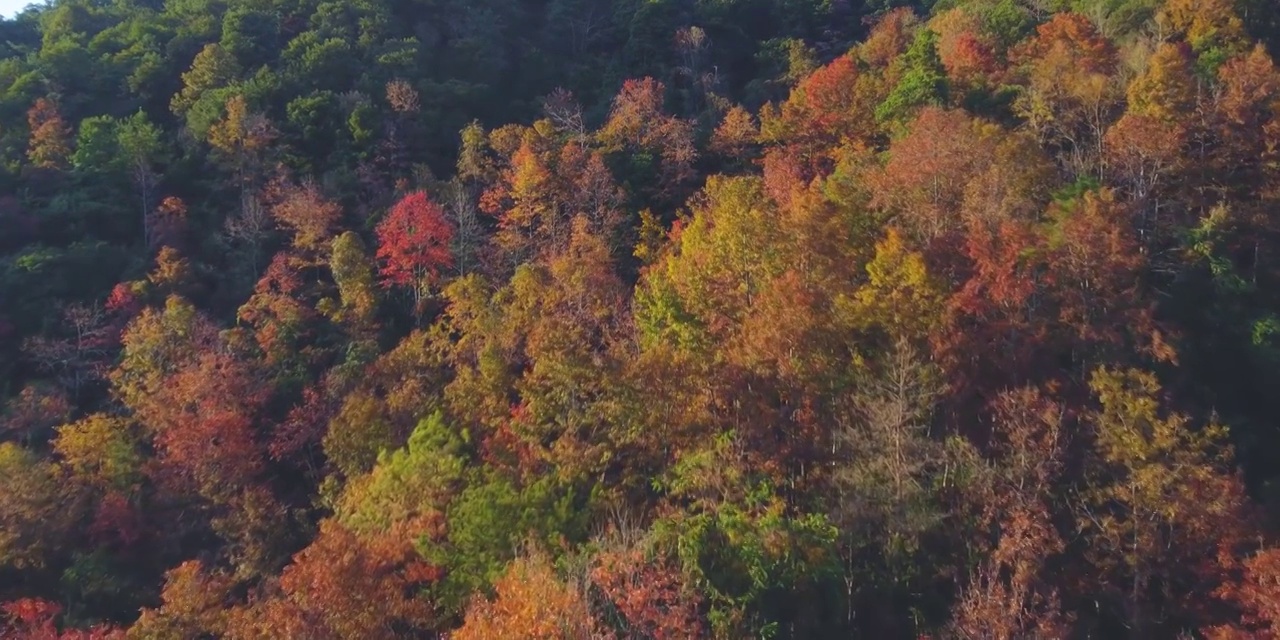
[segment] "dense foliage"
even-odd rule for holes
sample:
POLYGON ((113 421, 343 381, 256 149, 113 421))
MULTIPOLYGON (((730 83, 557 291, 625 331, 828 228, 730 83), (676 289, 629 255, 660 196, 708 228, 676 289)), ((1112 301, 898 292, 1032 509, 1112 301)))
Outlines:
POLYGON ((772 638, 1280 637, 1280 220, 1280 9, 1270 0, 57 0, 0 24, 0 637, 29 639, 772 638))

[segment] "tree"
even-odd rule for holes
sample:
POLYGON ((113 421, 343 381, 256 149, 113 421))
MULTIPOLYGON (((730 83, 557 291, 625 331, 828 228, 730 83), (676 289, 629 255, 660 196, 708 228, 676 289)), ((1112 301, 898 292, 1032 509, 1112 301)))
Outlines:
POLYGON ((483 228, 481 223, 479 204, 472 191, 459 176, 449 183, 446 198, 446 208, 455 231, 454 251, 455 259, 455 271, 457 275, 466 275, 478 267, 482 246, 485 241, 483 228))
POLYGON ((419 537, 418 552, 444 570, 442 578, 432 589, 437 606, 447 612, 460 615, 476 593, 488 590, 500 580, 510 561, 516 558, 523 542, 549 546, 584 540, 587 515, 584 503, 589 497, 551 475, 542 475, 521 486, 490 466, 450 501, 446 515, 446 530, 435 536, 419 537))
POLYGON ((511 280, 509 292, 498 292, 497 301, 509 294, 504 315, 517 331, 523 344, 524 373, 513 387, 520 395, 519 405, 511 408, 506 425, 537 460, 557 467, 562 478, 590 477, 604 470, 610 451, 616 449, 608 429, 610 388, 618 362, 612 349, 622 344, 620 328, 625 317, 624 292, 603 238, 590 232, 583 217, 576 220, 567 249, 543 267, 521 266, 511 280))
POLYGON ((73 405, 65 392, 56 388, 29 385, 24 387, 16 396, 9 398, 4 411, 0 416, 0 436, 7 440, 14 440, 26 447, 35 446, 46 441, 53 428, 70 419, 73 411, 73 405))
POLYGON ((590 584, 602 590, 610 603, 617 609, 631 633, 658 640, 694 639, 706 637, 707 631, 702 615, 702 598, 668 557, 657 557, 638 546, 607 549, 593 558, 590 570, 590 584))
POLYGON ((185 202, 179 198, 171 196, 162 199, 158 207, 149 215, 148 232, 148 245, 154 247, 161 247, 157 260, 168 251, 174 251, 187 248, 184 238, 190 226, 189 212, 185 202))
POLYGON ((1056 14, 1049 20, 1038 27, 1034 36, 1023 43, 1018 56, 1028 60, 1037 60, 1039 64, 1066 62, 1076 64, 1084 71, 1094 73, 1109 73, 1117 62, 1115 45, 1097 31, 1096 25, 1087 17, 1078 13, 1064 12, 1056 14))
POLYGON ((1007 222, 1027 222, 1035 220, 1041 215, 1050 198, 1050 193, 1056 184, 1057 175, 1053 160, 1046 151, 1029 132, 995 134, 991 140, 994 144, 993 154, 980 171, 966 187, 962 209, 962 214, 968 229, 982 228, 988 230, 1007 222))
POLYGON ((39 599, 26 598, 0 604, 0 631, 5 637, 17 640, 124 640, 124 633, 107 625, 96 625, 88 630, 66 629, 59 633, 57 621, 64 608, 56 603, 39 599))
POLYGON ((321 243, 329 239, 342 214, 341 207, 324 196, 318 185, 311 181, 306 181, 299 185, 292 184, 279 179, 267 188, 272 200, 271 213, 278 222, 294 232, 293 246, 300 251, 314 251, 320 249, 321 243))
POLYGON ((1149 116, 1126 114, 1109 129, 1104 138, 1108 170, 1132 203, 1139 216, 1137 228, 1142 244, 1150 250, 1166 242, 1173 222, 1162 218, 1163 211, 1173 205, 1162 198, 1161 188, 1170 177, 1177 174, 1184 160, 1181 154, 1187 137, 1185 128, 1178 123, 1160 120, 1149 116))
POLYGON ((998 387, 1021 387, 1054 370, 1044 359, 1051 356, 1040 344, 1044 337, 1041 318, 1030 312, 1030 302, 1045 288, 1033 248, 1039 240, 1027 222, 1005 221, 991 228, 972 229, 965 237, 964 255, 972 266, 967 278, 953 292, 947 306, 945 328, 932 335, 933 348, 948 375, 952 403, 987 402, 980 390, 991 385, 998 387))
POLYGON ((991 481, 981 517, 985 523, 1000 534, 995 546, 974 571, 953 613, 952 629, 959 637, 1004 640, 1030 636, 1062 637, 1070 634, 1073 615, 1062 611, 1062 605, 1049 564, 1067 548, 1055 525, 1055 510, 1067 456, 1063 424, 1064 407, 1051 402, 1035 389, 1027 388, 1002 393, 993 404, 995 416, 995 448, 999 455, 989 475, 991 481))
POLYGON ((906 129, 906 133, 891 144, 888 151, 889 159, 882 171, 873 172, 867 179, 872 205, 892 213, 897 224, 913 237, 928 242, 955 232, 964 222, 961 213, 968 186, 975 181, 979 172, 989 168, 994 159, 996 136, 991 126, 973 119, 963 111, 924 107, 906 129))
POLYGON ((146 282, 152 287, 154 292, 164 295, 180 295, 187 292, 192 283, 193 275, 190 260, 185 257, 176 249, 167 245, 161 248, 155 259, 155 267, 147 276, 146 282))
POLYGON ((54 449, 75 478, 99 490, 128 492, 139 484, 142 478, 143 457, 139 447, 140 441, 135 426, 126 419, 102 414, 94 414, 76 422, 60 427, 53 445, 54 449))
POLYGON ((1111 191, 1090 192, 1072 206, 1054 205, 1049 214, 1056 219, 1056 233, 1050 237, 1045 253, 1044 283, 1056 304, 1057 317, 1067 336, 1061 350, 1072 353, 1072 360, 1088 368, 1133 349, 1166 361, 1174 356, 1164 344, 1150 305, 1139 301, 1145 260, 1127 223, 1132 211, 1116 201, 1111 191))
POLYGON ((269 391, 249 367, 226 354, 203 353, 191 364, 176 371, 164 380, 162 388, 150 401, 158 406, 143 413, 150 418, 145 424, 152 430, 163 461, 185 481, 193 482, 200 494, 216 501, 227 499, 236 491, 254 482, 263 462, 263 453, 255 438, 255 421, 269 391))
POLYGON ((229 98, 225 105, 226 114, 224 118, 209 125, 207 133, 209 142, 234 169, 241 194, 242 203, 248 194, 262 154, 268 147, 275 136, 275 132, 270 122, 265 116, 250 111, 244 95, 236 95, 229 98))
POLYGON ((546 140, 533 131, 522 136, 518 146, 510 156, 505 169, 501 173, 501 178, 481 195, 480 206, 485 212, 499 217, 499 229, 494 241, 512 266, 527 260, 548 245, 559 246, 563 228, 563 212, 557 200, 551 165, 552 158, 546 140))
POLYGON ((840 628, 839 584, 840 570, 839 556, 840 528, 830 519, 784 497, 785 485, 776 486, 743 455, 742 440, 729 431, 703 440, 692 449, 680 452, 659 485, 668 492, 667 503, 676 507, 650 526, 655 549, 669 553, 688 582, 697 586, 704 599, 710 637, 759 637, 775 626, 792 629, 797 636, 809 636, 825 629, 840 628))
POLYGON ((758 142, 759 134, 758 126, 752 114, 740 106, 736 105, 725 114, 722 121, 713 134, 710 145, 711 150, 731 160, 745 156, 750 157, 750 152, 758 142))
POLYGON ((279 16, 273 12, 256 10, 244 7, 236 7, 227 11, 222 20, 222 36, 220 45, 246 69, 254 69, 273 61, 278 52, 280 31, 279 16))
POLYGON ((111 353, 117 345, 103 309, 98 306, 72 305, 62 310, 59 336, 37 336, 25 341, 24 349, 43 371, 51 375, 75 398, 85 386, 105 375, 111 353))
POLYGON ((431 285, 435 283, 443 270, 453 265, 453 258, 450 245, 454 232, 441 207, 430 199, 425 192, 418 191, 405 196, 391 210, 386 218, 377 227, 378 242, 376 257, 383 264, 379 272, 384 286, 409 287, 414 295, 415 308, 419 308, 431 285))
POLYGON ((607 148, 655 154, 660 158, 657 183, 651 189, 652 194, 658 197, 670 196, 692 176, 694 162, 697 156, 690 123, 665 113, 663 107, 666 89, 665 84, 647 77, 639 80, 628 80, 614 99, 608 120, 596 135, 599 140, 607 148))
POLYGON ((833 522, 840 527, 844 574, 851 612, 899 594, 905 596, 934 578, 929 573, 937 555, 946 552, 946 548, 931 548, 925 543, 944 527, 957 526, 960 513, 948 513, 944 499, 949 484, 945 476, 965 462, 959 454, 968 445, 947 446, 929 436, 933 410, 942 389, 937 370, 921 360, 912 346, 904 339, 889 347, 854 396, 843 400, 833 438, 838 449, 833 480, 835 493, 833 522))
POLYGON ((1158 24, 1181 36, 1206 60, 1218 64, 1230 57, 1243 51, 1247 38, 1243 23, 1231 2, 1224 0, 1191 1, 1187 0, 1171 0, 1162 6, 1156 17, 1158 24))
POLYGON ((158 161, 163 145, 160 129, 150 122, 144 112, 140 111, 118 123, 117 130, 117 143, 123 159, 127 165, 139 195, 142 217, 144 241, 150 245, 153 236, 149 225, 158 175, 152 167, 158 161))
POLYGON ((43 169, 58 169, 65 168, 71 155, 71 130, 60 113, 58 107, 50 98, 38 98, 27 113, 27 118, 30 130, 30 136, 27 155, 33 166, 43 169))
POLYGON ((1260 550, 1244 562, 1242 579, 1236 584, 1224 584, 1218 594, 1240 608, 1240 618, 1230 624, 1207 629, 1206 636, 1212 640, 1243 640, 1248 637, 1263 640, 1274 640, 1280 633, 1280 553, 1274 548, 1260 550))
POLYGON ((857 62, 852 55, 845 55, 816 70, 800 82, 780 109, 764 109, 760 115, 762 140, 766 142, 793 142, 806 152, 801 156, 812 163, 826 149, 838 142, 863 140, 874 134, 873 111, 878 101, 872 82, 859 69, 857 62))
POLYGON ((77 171, 84 173, 98 172, 111 169, 116 165, 119 152, 116 143, 115 131, 117 124, 115 120, 109 116, 96 116, 83 120, 80 124, 76 139, 75 150, 71 157, 71 163, 77 171))
POLYGON ((124 346, 119 367, 110 375, 118 395, 131 410, 157 446, 167 478, 216 502, 226 502, 254 481, 264 459, 255 438, 256 421, 269 392, 255 370, 226 350, 211 322, 180 298, 170 297, 163 311, 148 309, 130 324, 122 339, 124 346))
POLYGON ((599 629, 588 606, 583 587, 560 579, 555 573, 548 558, 541 553, 535 552, 527 556, 522 556, 511 563, 506 572, 495 584, 496 597, 492 600, 479 598, 468 608, 464 625, 451 636, 457 640, 555 640, 608 638, 613 636, 599 629))
POLYGON ((4 614, 4 624, 0 628, 8 636, 25 640, 59 640, 56 619, 62 608, 59 604, 47 601, 34 599, 22 599, 0 605, 0 609, 4 614))
POLYGON ((869 65, 879 68, 888 67, 892 61, 908 49, 914 41, 916 34, 920 27, 920 21, 915 11, 907 7, 897 7, 879 16, 866 40, 858 46, 857 56, 869 65))
POLYGON ((225 87, 237 80, 241 72, 240 66, 233 55, 217 43, 206 44, 194 58, 188 71, 181 75, 183 86, 180 92, 174 95, 170 104, 172 112, 182 117, 209 91, 225 87))
POLYGON ((394 534, 362 539, 332 520, 324 520, 313 543, 295 555, 292 563, 281 573, 278 591, 245 607, 238 607, 229 614, 226 636, 229 640, 267 640, 284 637, 335 638, 394 638, 402 633, 424 632, 431 628, 431 609, 427 603, 414 597, 413 590, 434 578, 436 571, 418 559, 407 538, 394 534))
POLYGON ((578 141, 585 141, 588 136, 582 108, 571 91, 562 88, 558 88, 542 100, 542 109, 546 117, 553 122, 558 129, 570 135, 578 141))
POLYGON ((566 240, 553 249, 553 253, 562 252, 572 244, 575 231, 580 224, 584 231, 599 239, 607 245, 607 249, 612 255, 621 245, 620 236, 626 215, 624 209, 626 194, 607 167, 604 155, 581 145, 570 143, 562 147, 557 163, 557 169, 564 183, 562 189, 568 215, 562 224, 565 228, 560 234, 567 236, 566 240))
POLYGON ((413 114, 419 111, 421 107, 419 93, 405 80, 394 80, 387 83, 386 88, 386 94, 387 100, 393 111, 399 114, 413 114))
POLYGON ((43 567, 51 555, 62 550, 63 537, 75 522, 75 493, 66 491, 59 485, 57 466, 43 462, 30 451, 11 443, 0 443, 0 475, 6 478, 7 489, 0 498, 0 567, 19 570, 43 567))
POLYGON ((678 348, 704 353, 732 333, 757 294, 772 279, 782 274, 786 266, 785 254, 776 248, 786 237, 776 207, 766 198, 763 181, 756 177, 716 177, 709 180, 700 197, 694 200, 694 216, 679 230, 678 245, 667 259, 649 271, 645 280, 637 289, 635 315, 642 345, 668 342, 678 348), (770 244, 772 251, 753 245, 749 238, 758 238, 770 244))
POLYGON ((399 444, 401 434, 396 433, 379 401, 370 394, 356 391, 347 395, 341 407, 330 421, 322 441, 325 456, 344 476, 351 477, 367 472, 372 468, 382 452, 390 450, 399 444))
POLYGON ((456 167, 456 176, 458 180, 468 187, 473 187, 477 183, 483 183, 491 181, 496 171, 493 160, 490 156, 492 151, 488 134, 478 121, 473 121, 461 130, 456 167))
POLYGON ((917 31, 913 42, 900 59, 901 73, 899 80, 883 102, 875 108, 875 117, 878 122, 885 123, 908 118, 916 108, 929 104, 941 105, 946 103, 948 90, 946 74, 937 50, 938 36, 934 31, 926 28, 917 31))
POLYGON ((1192 209, 1202 214, 1227 201, 1246 222, 1248 231, 1242 235, 1239 250, 1255 253, 1253 272, 1258 275, 1275 273, 1272 256, 1264 248, 1263 237, 1274 237, 1277 228, 1266 213, 1280 190, 1274 168, 1280 133, 1280 121, 1276 117, 1275 103, 1280 97, 1280 76, 1270 55, 1260 44, 1250 51, 1230 59, 1218 70, 1219 92, 1213 104, 1205 153, 1199 156, 1202 168, 1199 172, 1188 173, 1193 179, 1182 190, 1192 209), (1261 206, 1254 207, 1245 203, 1257 201, 1261 206))
MULTIPOLYGON (((922 340, 940 322, 943 306, 943 294, 937 280, 930 275, 923 257, 906 246, 901 235, 891 228, 884 239, 876 244, 874 257, 866 265, 868 280, 847 300, 839 300, 845 306, 852 326, 873 336, 887 338, 887 344, 922 340)), ((908 348, 906 344, 897 344, 893 349, 908 348)))
POLYGON ((1187 416, 1163 411, 1160 400, 1161 389, 1154 375, 1142 371, 1101 368, 1095 371, 1089 383, 1101 406, 1087 417, 1093 429, 1093 450, 1088 463, 1087 484, 1081 486, 1076 514, 1079 530, 1089 543, 1086 555, 1097 574, 1097 587, 1117 606, 1128 627, 1143 634, 1171 615, 1193 611, 1189 602, 1219 580, 1213 571, 1216 542, 1240 525, 1243 489, 1236 478, 1222 470, 1231 450, 1224 444, 1226 428, 1214 422, 1193 428, 1187 416), (1150 590, 1158 583, 1162 597, 1150 590))
POLYGON ((384 449, 377 457, 377 464, 366 475, 354 476, 339 502, 337 516, 344 525, 358 533, 381 533, 407 528, 412 531, 431 532, 441 522, 448 503, 456 494, 461 484, 467 464, 466 451, 462 437, 445 425, 442 413, 436 412, 421 421, 410 436, 406 446, 392 451, 384 449))
POLYGON ((234 584, 230 577, 206 567, 199 561, 187 561, 165 573, 160 607, 143 609, 139 618, 125 635, 128 640, 161 640, 169 638, 195 638, 225 633, 234 584))
POLYGON ((986 82, 989 75, 996 71, 998 65, 997 52, 999 45, 995 37, 986 30, 978 11, 958 7, 937 14, 929 21, 929 28, 938 34, 937 44, 939 59, 947 71, 949 79, 961 87, 974 87, 986 82))
POLYGON ((353 346, 351 362, 329 371, 327 384, 334 393, 333 403, 315 424, 320 427, 318 442, 335 468, 352 477, 367 471, 376 463, 381 450, 392 450, 404 444, 428 407, 435 406, 447 378, 434 332, 414 331, 390 351, 375 357, 365 345, 353 346))
POLYGON ((1129 114, 1148 117, 1162 122, 1175 123, 1191 115, 1196 106, 1197 90, 1190 52, 1182 45, 1163 43, 1151 55, 1144 70, 1130 83, 1127 93, 1129 114))
POLYGON ((238 214, 226 218, 224 225, 226 235, 231 241, 242 243, 247 254, 253 281, 258 278, 260 267, 260 256, 262 246, 270 236, 275 227, 273 219, 267 208, 255 194, 242 195, 238 214))
POLYGON ((372 258, 368 255, 363 242, 355 232, 347 231, 335 238, 331 244, 329 264, 339 295, 339 301, 329 301, 329 310, 322 309, 339 323, 348 324, 358 332, 373 330, 379 300, 372 258))
POLYGON ((607 168, 605 155, 573 140, 563 144, 551 137, 540 122, 534 129, 521 132, 494 184, 481 195, 480 209, 499 218, 498 231, 492 242, 507 262, 502 269, 507 270, 522 262, 552 259, 568 249, 575 224, 582 219, 590 232, 603 238, 616 248, 623 215, 622 208, 624 194, 607 168))
POLYGON ((1010 53, 1012 59, 1019 62, 1026 79, 1026 86, 1015 101, 1014 109, 1047 144, 1062 146, 1063 161, 1074 177, 1093 175, 1100 177, 1101 168, 1099 164, 1103 135, 1121 105, 1122 89, 1115 76, 1118 59, 1115 46, 1101 34, 1087 17, 1073 13, 1059 13, 1038 28, 1035 36, 1022 43, 1010 53))
POLYGON ((322 322, 314 303, 316 294, 305 278, 314 261, 297 252, 281 251, 275 255, 260 279, 255 285, 251 296, 237 311, 237 318, 251 327, 253 338, 268 363, 279 373, 314 362, 321 353, 315 345, 322 322))

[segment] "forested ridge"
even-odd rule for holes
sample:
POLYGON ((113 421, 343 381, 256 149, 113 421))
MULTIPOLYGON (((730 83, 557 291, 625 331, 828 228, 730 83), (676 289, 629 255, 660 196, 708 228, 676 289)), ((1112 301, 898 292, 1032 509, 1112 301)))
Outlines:
POLYGON ((1280 68, 1280 5, 1270 0, 115 0, 57 0, 0 22, 0 637, 27 640, 905 638, 1280 638, 1280 68))

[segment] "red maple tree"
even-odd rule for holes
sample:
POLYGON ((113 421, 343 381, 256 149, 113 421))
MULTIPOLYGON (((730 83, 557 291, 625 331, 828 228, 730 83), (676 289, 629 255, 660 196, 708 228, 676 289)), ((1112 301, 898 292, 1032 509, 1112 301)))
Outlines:
POLYGON ((413 288, 416 303, 420 303, 430 284, 439 277, 441 270, 453 266, 453 258, 450 245, 454 235, 454 229, 447 219, 444 210, 420 190, 406 196, 392 208, 389 215, 377 226, 378 246, 376 256, 382 264, 380 272, 384 286, 403 286, 413 288))

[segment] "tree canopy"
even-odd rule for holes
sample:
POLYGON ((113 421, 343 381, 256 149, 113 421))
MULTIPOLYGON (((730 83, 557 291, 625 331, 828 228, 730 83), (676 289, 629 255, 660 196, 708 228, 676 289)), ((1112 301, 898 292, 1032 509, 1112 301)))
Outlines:
POLYGON ((741 638, 1279 638, 1280 336, 1280 12, 1266 0, 119 0, 55 0, 0 21, 0 592, 0 637, 24 639, 741 638))

